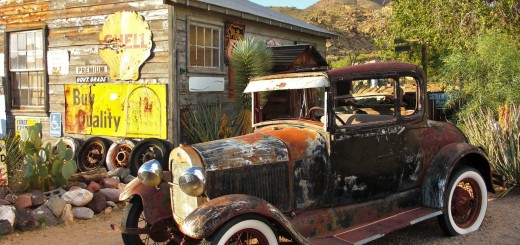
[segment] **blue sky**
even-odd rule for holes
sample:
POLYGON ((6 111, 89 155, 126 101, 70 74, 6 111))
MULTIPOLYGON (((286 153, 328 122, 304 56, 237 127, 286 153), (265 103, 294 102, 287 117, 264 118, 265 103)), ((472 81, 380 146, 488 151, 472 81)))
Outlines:
POLYGON ((295 7, 300 9, 304 9, 312 5, 317 2, 319 1, 317 0, 287 0, 283 1, 277 0, 248 0, 250 1, 259 4, 263 6, 276 6, 291 7, 295 7))

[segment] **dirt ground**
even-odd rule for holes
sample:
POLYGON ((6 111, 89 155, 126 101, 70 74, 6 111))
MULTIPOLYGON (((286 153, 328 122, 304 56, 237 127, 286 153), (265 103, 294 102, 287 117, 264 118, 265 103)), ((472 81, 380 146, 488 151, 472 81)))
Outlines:
MULTIPOLYGON (((484 244, 491 244, 495 245, 506 244, 520 244, 520 191, 516 191, 501 199, 496 199, 494 194, 490 194, 488 209, 483 225, 478 231, 468 235, 452 237, 446 237, 437 223, 435 219, 431 219, 388 235, 370 244, 437 244, 441 245, 454 244, 469 244, 473 245, 484 244)), ((111 245, 122 244, 121 235, 109 229, 111 223, 119 224, 123 212, 122 207, 109 214, 97 214, 93 220, 76 220, 74 225, 69 227, 61 226, 43 228, 35 231, 21 233, 17 232, 6 236, 0 237, 0 244, 11 245, 31 245, 36 244, 40 245, 77 244, 85 245, 96 244, 111 245)))

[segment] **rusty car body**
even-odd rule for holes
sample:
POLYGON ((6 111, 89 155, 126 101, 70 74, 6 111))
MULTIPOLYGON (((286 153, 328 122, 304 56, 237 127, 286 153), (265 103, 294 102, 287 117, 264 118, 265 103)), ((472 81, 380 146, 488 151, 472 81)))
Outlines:
POLYGON ((423 71, 416 65, 390 62, 359 65, 337 69, 281 74, 256 78, 250 82, 244 92, 252 94, 253 133, 237 137, 177 147, 170 154, 170 172, 162 172, 156 162, 148 162, 139 169, 139 178, 128 186, 121 199, 130 199, 120 229, 126 244, 153 242, 176 243, 206 242, 213 244, 226 244, 239 241, 248 244, 272 244, 285 243, 308 244, 362 244, 381 237, 390 232, 436 216, 442 228, 449 235, 465 234, 477 230, 483 220, 487 205, 487 191, 493 191, 489 164, 485 153, 477 147, 469 144, 463 133, 452 124, 427 120, 426 80, 423 71))

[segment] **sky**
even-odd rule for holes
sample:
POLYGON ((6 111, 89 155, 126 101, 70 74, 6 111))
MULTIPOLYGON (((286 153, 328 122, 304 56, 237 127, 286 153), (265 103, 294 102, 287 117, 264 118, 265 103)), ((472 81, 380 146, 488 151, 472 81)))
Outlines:
POLYGON ((304 9, 312 5, 317 2, 319 1, 317 0, 287 0, 283 1, 277 0, 248 0, 250 1, 258 4, 264 6, 274 6, 291 7, 295 7, 300 9, 304 9))

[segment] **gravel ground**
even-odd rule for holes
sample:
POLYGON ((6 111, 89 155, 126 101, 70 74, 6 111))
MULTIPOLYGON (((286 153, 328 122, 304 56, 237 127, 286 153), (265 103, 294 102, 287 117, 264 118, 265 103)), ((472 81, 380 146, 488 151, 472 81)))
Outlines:
MULTIPOLYGON (((501 199, 496 199, 494 195, 490 193, 487 213, 482 227, 476 232, 464 236, 446 237, 435 219, 428 220, 415 225, 393 233, 371 243, 371 245, 404 244, 437 244, 444 245, 453 244, 484 245, 520 244, 520 191, 516 191, 501 199)), ((102 245, 117 245, 122 244, 121 235, 108 228, 111 223, 119 224, 122 214, 122 207, 109 214, 104 214, 96 215, 93 220, 79 220, 72 226, 68 227, 60 226, 44 228, 34 231, 21 233, 19 232, 0 237, 0 244, 25 245, 45 244, 54 245, 61 244, 102 245)))

